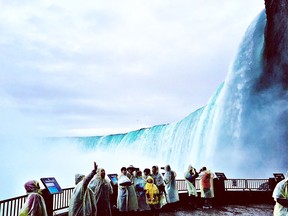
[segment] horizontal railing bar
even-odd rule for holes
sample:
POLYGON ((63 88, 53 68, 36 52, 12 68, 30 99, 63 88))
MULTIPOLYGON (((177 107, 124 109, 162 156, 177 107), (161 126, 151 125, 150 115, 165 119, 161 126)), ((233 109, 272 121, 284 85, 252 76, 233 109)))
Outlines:
MULTIPOLYGON (((224 181, 224 185, 225 191, 229 190, 233 190, 237 191, 241 190, 246 191, 246 190, 253 191, 266 191, 270 190, 269 185, 269 179, 228 179, 224 181)), ((20 196, 3 200, 0 200, 0 216, 10 215, 13 216, 17 216, 27 197, 27 195, 22 195, 24 196, 20 196)), ((64 188, 62 193, 53 195, 53 211, 61 210, 69 207, 69 202, 72 195, 74 187, 64 188)), ((187 187, 185 179, 176 179, 176 185, 179 192, 187 191, 187 187)), ((200 190, 200 179, 196 179, 195 184, 197 192, 200 190)))

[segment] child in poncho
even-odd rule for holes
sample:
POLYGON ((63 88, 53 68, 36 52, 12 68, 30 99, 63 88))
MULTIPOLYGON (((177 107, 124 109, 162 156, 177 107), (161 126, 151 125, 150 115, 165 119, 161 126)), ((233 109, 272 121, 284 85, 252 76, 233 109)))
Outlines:
POLYGON ((154 181, 152 177, 150 176, 148 176, 146 182, 146 184, 144 188, 146 192, 146 201, 147 203, 150 207, 152 214, 153 215, 158 216, 159 214, 155 206, 159 204, 159 191, 157 187, 154 183, 154 181))

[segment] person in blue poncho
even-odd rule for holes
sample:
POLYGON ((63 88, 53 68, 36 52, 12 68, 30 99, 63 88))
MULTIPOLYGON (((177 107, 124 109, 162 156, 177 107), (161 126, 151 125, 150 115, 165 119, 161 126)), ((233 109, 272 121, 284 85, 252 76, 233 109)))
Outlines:
POLYGON ((134 185, 137 196, 138 202, 138 210, 140 211, 151 210, 146 202, 146 197, 144 188, 146 183, 146 182, 142 175, 142 171, 138 170, 136 173, 136 177, 134 179, 134 185))

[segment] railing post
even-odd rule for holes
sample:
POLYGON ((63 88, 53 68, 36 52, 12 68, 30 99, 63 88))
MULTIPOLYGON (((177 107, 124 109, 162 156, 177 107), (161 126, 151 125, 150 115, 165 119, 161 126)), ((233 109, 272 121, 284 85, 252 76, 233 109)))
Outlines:
POLYGON ((248 189, 249 189, 248 186, 248 181, 249 180, 245 179, 245 190, 248 189))
POLYGON ((226 180, 218 178, 214 178, 213 182, 214 186, 215 200, 216 204, 220 205, 223 204, 223 200, 225 203, 225 183, 224 181, 226 180))
POLYGON ((43 189, 42 191, 42 195, 45 201, 46 207, 47 212, 48 216, 53 216, 53 195, 51 195, 47 189, 43 189))

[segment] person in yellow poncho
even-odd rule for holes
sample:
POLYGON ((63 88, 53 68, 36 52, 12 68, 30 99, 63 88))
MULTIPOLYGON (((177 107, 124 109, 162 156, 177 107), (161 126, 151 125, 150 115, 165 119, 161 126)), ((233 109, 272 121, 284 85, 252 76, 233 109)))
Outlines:
POLYGON ((39 182, 35 180, 31 180, 31 181, 26 182, 24 186, 28 195, 26 201, 20 211, 19 216, 47 216, 47 212, 45 202, 42 196, 41 195, 40 189, 39 182))
POLYGON ((158 211, 155 207, 158 203, 159 205, 159 191, 157 187, 154 183, 153 177, 149 176, 148 175, 144 189, 146 192, 146 201, 148 205, 149 205, 151 209, 152 215, 158 216, 159 215, 158 211))

